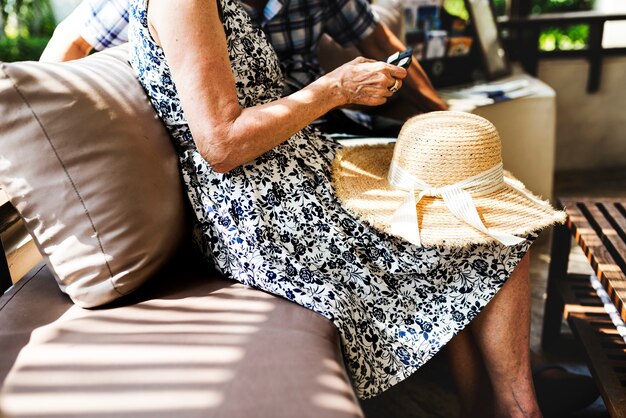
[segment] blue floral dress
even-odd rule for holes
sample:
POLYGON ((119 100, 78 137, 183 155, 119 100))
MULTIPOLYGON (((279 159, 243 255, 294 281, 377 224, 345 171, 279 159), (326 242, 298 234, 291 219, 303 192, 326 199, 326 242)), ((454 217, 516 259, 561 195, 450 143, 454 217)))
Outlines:
MULTIPOLYGON (((150 35, 147 24, 146 0, 132 0, 130 23, 131 62, 153 105, 169 131, 178 152, 186 190, 195 214, 195 243, 225 276, 283 297, 313 310, 334 322, 340 333, 345 362, 357 394, 362 398, 372 397, 407 377, 426 362, 473 319, 501 287, 529 247, 530 241, 511 248, 495 244, 469 247, 464 249, 421 248, 372 229, 344 209, 333 194, 329 167, 339 146, 309 126, 280 145, 251 162, 224 174, 215 172, 196 149, 163 52, 150 35)), ((278 99, 283 89, 281 71, 275 54, 261 31, 252 27, 248 16, 236 0, 222 0, 223 23, 240 106, 248 107, 278 99)))

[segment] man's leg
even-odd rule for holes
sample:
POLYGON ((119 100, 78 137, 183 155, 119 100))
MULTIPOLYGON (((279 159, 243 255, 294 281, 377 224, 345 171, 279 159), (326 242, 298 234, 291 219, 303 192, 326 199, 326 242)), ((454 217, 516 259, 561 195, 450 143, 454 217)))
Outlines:
POLYGON ((476 417, 488 418, 493 416, 493 398, 491 385, 482 358, 470 329, 466 328, 452 339, 444 348, 446 359, 456 387, 461 409, 461 417, 471 418, 476 417))
POLYGON ((399 120, 377 115, 369 115, 371 126, 366 126, 353 120, 340 110, 335 110, 328 113, 319 121, 314 122, 313 126, 317 127, 321 131, 327 134, 341 134, 368 137, 388 137, 397 138, 403 123, 399 120))

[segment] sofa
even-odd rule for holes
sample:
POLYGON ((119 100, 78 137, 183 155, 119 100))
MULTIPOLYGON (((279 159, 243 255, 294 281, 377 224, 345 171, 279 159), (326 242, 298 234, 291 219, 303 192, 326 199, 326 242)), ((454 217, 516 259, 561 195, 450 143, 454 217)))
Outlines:
POLYGON ((0 297, 0 415, 7 417, 317 417, 364 417, 344 367, 337 330, 331 322, 317 314, 288 301, 224 278, 194 252, 190 244, 188 211, 179 176, 176 153, 127 61, 128 50, 124 45, 71 63, 56 64, 29 62, 0 64, 0 186, 24 221, 44 260, 0 297))

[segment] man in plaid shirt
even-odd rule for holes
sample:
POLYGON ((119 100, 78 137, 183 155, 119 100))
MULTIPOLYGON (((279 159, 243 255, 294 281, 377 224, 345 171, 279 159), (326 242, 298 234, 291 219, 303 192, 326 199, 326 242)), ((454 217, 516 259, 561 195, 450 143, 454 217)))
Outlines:
MULTIPOLYGON (((242 4, 256 26, 261 28, 276 51, 285 77, 285 96, 309 84, 323 74, 317 55, 321 37, 325 33, 343 47, 355 46, 363 56, 381 60, 394 53, 405 49, 405 45, 381 22, 366 0, 242 0, 242 4)), ((49 61, 60 61, 84 57, 93 49, 100 50, 126 42, 129 0, 84 0, 68 19, 60 24, 41 59, 49 61)), ((318 127, 328 132, 342 132, 374 136, 396 136, 403 122, 349 110, 329 113, 318 127)), ((404 88, 400 92, 416 113, 444 109, 445 105, 437 95, 419 63, 414 58, 404 83, 404 88)))

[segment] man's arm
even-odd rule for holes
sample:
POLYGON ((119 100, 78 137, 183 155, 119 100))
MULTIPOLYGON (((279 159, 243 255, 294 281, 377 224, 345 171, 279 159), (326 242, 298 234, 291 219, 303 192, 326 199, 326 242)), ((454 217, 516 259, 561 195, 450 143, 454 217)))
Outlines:
POLYGON ((123 43, 128 40, 127 33, 129 0, 84 0, 56 29, 51 39, 39 60, 56 62, 82 58, 88 55, 93 49, 100 50, 123 43))
POLYGON ((46 46, 40 58, 40 61, 49 62, 60 62, 78 59, 86 57, 92 51, 92 45, 87 42, 81 35, 79 26, 66 19, 58 25, 54 32, 52 37, 46 46))
MULTIPOLYGON (((338 43, 343 46, 356 46, 360 53, 366 57, 378 60, 384 60, 392 54, 407 48, 378 17, 367 0, 328 0, 327 18, 325 22, 325 31, 338 43)), ((445 104, 438 96, 426 74, 417 59, 413 59, 408 71, 408 76, 404 79, 405 86, 399 93, 414 106, 417 111, 423 112, 446 109, 445 104)))
MULTIPOLYGON (((428 77, 415 56, 408 70, 408 75, 404 81, 404 87, 400 92, 403 96, 423 112, 439 110, 444 110, 447 108, 434 89, 428 77)), ((378 22, 373 31, 359 42, 356 46, 363 55, 372 59, 383 60, 392 54, 399 51, 403 51, 406 47, 383 22, 378 22)))

